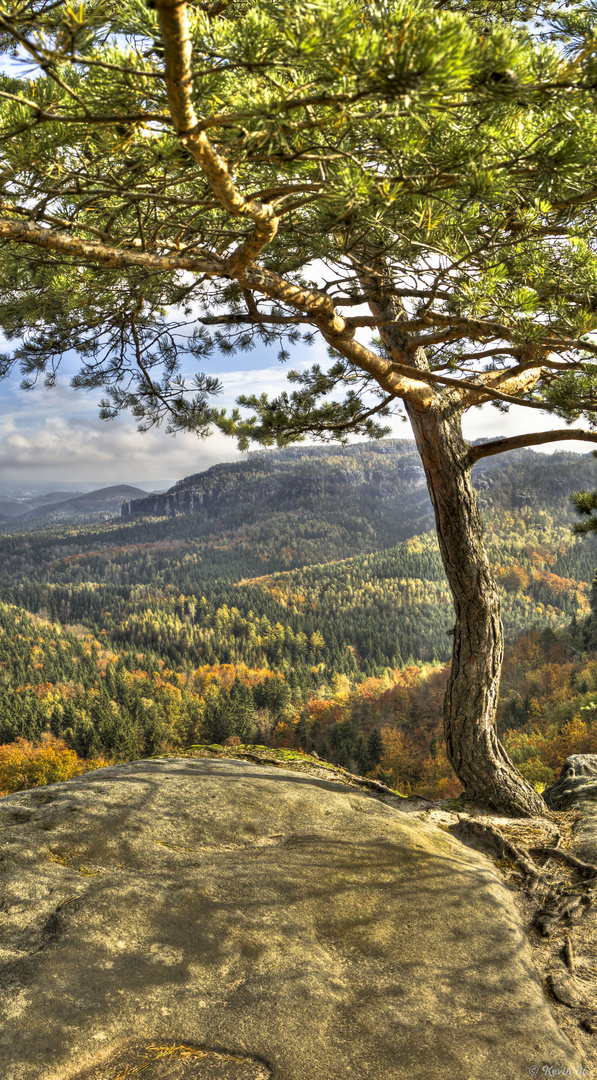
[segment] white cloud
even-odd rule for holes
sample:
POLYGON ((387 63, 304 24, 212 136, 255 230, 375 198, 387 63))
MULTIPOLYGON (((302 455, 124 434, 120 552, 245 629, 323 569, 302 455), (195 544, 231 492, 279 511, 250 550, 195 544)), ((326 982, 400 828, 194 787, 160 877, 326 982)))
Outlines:
MULTIPOLYGON (((46 489, 65 483, 98 486, 126 482, 142 482, 152 487, 170 486, 182 477, 201 471, 220 461, 236 460, 240 455, 234 441, 217 432, 207 441, 190 434, 167 435, 163 429, 153 429, 143 435, 137 433, 135 420, 128 413, 110 422, 99 421, 97 399, 62 383, 50 390, 24 391, 10 379, 0 385, 0 491, 21 488, 29 490, 46 489)), ((221 407, 232 408, 238 394, 254 392, 275 395, 287 385, 286 366, 278 365, 249 371, 233 371, 222 374, 223 393, 217 400, 221 407)))
MULTIPOLYGON (((137 432, 135 420, 127 414, 108 424, 98 419, 97 396, 73 390, 65 381, 51 390, 38 389, 28 392, 21 390, 16 380, 9 379, 0 384, 0 491, 13 489, 46 490, 60 485, 103 486, 114 483, 135 482, 154 488, 169 486, 181 478, 206 469, 217 462, 235 460, 239 455, 234 442, 217 433, 204 442, 189 434, 169 436, 161 429, 154 429, 142 436, 137 432)), ((289 368, 306 368, 318 361, 324 364, 323 347, 295 353, 288 365, 270 362, 270 356, 260 356, 263 366, 223 372, 220 377, 224 389, 217 404, 230 409, 239 395, 251 393, 275 395, 289 386, 286 376, 289 368)), ((513 407, 507 416, 487 405, 481 410, 470 410, 464 417, 465 436, 471 440, 481 437, 496 437, 563 426, 561 421, 531 410, 513 407)), ((538 449, 548 452, 561 448, 587 453, 593 448, 591 444, 580 442, 548 444, 538 449)), ((411 426, 396 419, 392 425, 394 436, 403 439, 412 438, 411 426)), ((256 357, 238 357, 239 364, 255 362, 256 357)))
MULTIPOLYGON (((529 408, 512 406, 508 414, 503 414, 489 404, 479 409, 471 409, 464 417, 463 426, 465 437, 471 441, 481 438, 493 438, 508 437, 524 433, 530 433, 564 429, 566 426, 564 420, 529 408)), ((597 444, 579 440, 548 443, 532 448, 539 452, 552 453, 558 450, 565 450, 586 454, 597 448, 597 444)), ((580 424, 575 426, 585 427, 580 424)))

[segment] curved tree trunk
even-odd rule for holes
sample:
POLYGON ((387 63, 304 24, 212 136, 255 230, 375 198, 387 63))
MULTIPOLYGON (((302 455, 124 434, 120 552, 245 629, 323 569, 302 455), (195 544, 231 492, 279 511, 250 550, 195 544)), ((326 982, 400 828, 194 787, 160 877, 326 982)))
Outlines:
POLYGON ((483 544, 483 528, 471 479, 471 466, 461 428, 462 407, 456 396, 447 394, 426 410, 408 403, 407 410, 424 467, 434 511, 441 555, 453 597, 456 617, 452 663, 444 704, 444 727, 448 757, 468 796, 502 812, 524 816, 545 813, 545 801, 519 774, 497 738, 495 723, 503 649, 503 632, 498 591, 483 544))

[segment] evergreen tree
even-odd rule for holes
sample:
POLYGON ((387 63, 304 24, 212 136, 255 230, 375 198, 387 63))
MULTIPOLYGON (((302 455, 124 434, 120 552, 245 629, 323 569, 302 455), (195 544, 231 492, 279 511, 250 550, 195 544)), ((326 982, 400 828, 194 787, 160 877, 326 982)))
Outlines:
POLYGON ((365 775, 371 766, 369 753, 366 741, 362 733, 357 738, 354 750, 354 758, 359 775, 365 775))
POLYGON ((297 725, 295 732, 296 738, 301 749, 308 749, 308 730, 306 720, 303 716, 297 725))
MULTIPOLYGON (((0 48, 25 60, 24 78, 4 75, 0 92, 5 184, 0 223, 0 324, 6 337, 22 341, 1 371, 19 363, 26 384, 53 383, 62 354, 76 351, 82 360, 75 386, 106 391, 101 414, 107 419, 130 407, 144 428, 167 418, 171 430, 188 429, 205 436, 214 425, 246 446, 361 434, 380 436, 384 418, 401 403, 411 423, 427 479, 456 616, 444 718, 448 756, 467 793, 499 809, 526 815, 544 810, 543 801, 513 767, 494 730, 503 645, 498 592, 486 553, 470 475, 473 464, 491 454, 580 435, 569 427, 467 445, 460 426, 465 411, 484 404, 542 409, 589 425, 579 437, 595 442, 596 257, 593 244, 597 216, 595 12, 573 1, 562 11, 545 4, 383 0, 364 4, 351 0, 234 0, 209 6, 166 0, 72 7, 33 0, 2 14, 0 48), (213 405, 218 376, 202 373, 186 382, 183 359, 190 351, 204 367, 212 352, 276 343, 285 361, 291 344, 317 336, 330 348, 330 363, 288 375, 295 389, 276 398, 245 396, 231 416, 213 405)), ((326 640, 314 629, 308 639, 313 663, 319 665, 326 640)), ((368 671, 384 665, 380 641, 376 641, 368 671)), ((231 642, 213 640, 204 656, 230 648, 231 642)), ((184 659, 183 639, 169 654, 184 659)))
POLYGON ((347 744, 343 742, 340 747, 338 754, 337 761, 338 765, 350 771, 353 765, 350 753, 347 744))
POLYGON ((383 742, 381 733, 378 727, 374 727, 368 737, 367 744, 368 755, 372 766, 376 766, 379 762, 383 753, 383 742))

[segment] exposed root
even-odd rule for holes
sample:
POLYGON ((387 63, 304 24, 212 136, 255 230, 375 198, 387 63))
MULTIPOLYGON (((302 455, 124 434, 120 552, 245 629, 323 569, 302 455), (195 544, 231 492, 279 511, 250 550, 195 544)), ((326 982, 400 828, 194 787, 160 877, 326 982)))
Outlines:
POLYGON ((564 958, 566 965, 571 973, 575 972, 576 968, 572 943, 569 935, 567 933, 565 936, 564 951, 564 958))
POLYGON ((573 923, 579 920, 585 911, 593 903, 593 897, 586 895, 578 896, 570 890, 565 890, 561 887, 551 891, 545 899, 542 905, 535 914, 533 921, 534 925, 543 937, 547 937, 563 922, 573 923))
POLYGON ((577 870, 586 878, 591 878, 597 875, 597 865, 581 860, 564 849, 557 847, 553 848, 542 846, 533 846, 532 850, 549 858, 553 858, 561 860, 577 870))
POLYGON ((496 853, 499 858, 506 858, 521 872, 524 882, 524 887, 528 893, 534 893, 540 885, 547 887, 551 886, 552 882, 543 872, 532 859, 527 849, 514 844, 506 838, 499 828, 466 815, 459 815, 457 830, 464 837, 472 837, 480 839, 496 853))
MULTIPOLYGON (((570 924, 579 920, 583 914, 597 899, 597 865, 581 860, 560 847, 533 844, 530 850, 514 843, 496 826, 465 815, 459 815, 456 831, 462 836, 479 839, 502 859, 506 859, 520 874, 523 888, 529 896, 535 897, 540 889, 543 894, 542 901, 533 918, 533 924, 543 937, 548 937, 563 922, 570 924), (546 861, 553 860, 566 864, 581 881, 571 882, 562 875, 558 876, 545 870, 545 864, 537 865, 530 852, 536 853, 546 861)), ((574 970, 574 962, 568 937, 567 963, 570 970, 574 970)))

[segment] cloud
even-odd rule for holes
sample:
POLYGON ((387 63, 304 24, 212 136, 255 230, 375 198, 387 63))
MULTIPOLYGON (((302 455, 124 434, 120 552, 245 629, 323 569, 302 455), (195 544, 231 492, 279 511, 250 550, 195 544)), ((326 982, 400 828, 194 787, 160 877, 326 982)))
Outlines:
MULTIPOLYGON (((217 462, 236 460, 239 456, 234 442, 217 432, 205 442, 190 434, 166 435, 163 429, 154 429, 142 436, 137 432, 135 420, 128 413, 109 423, 98 420, 98 396, 71 389, 65 377, 51 391, 40 388, 30 392, 21 390, 15 377, 0 383, 0 490, 46 490, 68 484, 87 488, 125 482, 139 483, 150 488, 166 488, 181 478, 206 469, 217 462)), ((250 393, 276 395, 289 386, 286 376, 289 368, 305 368, 318 361, 325 364, 321 348, 298 352, 288 366, 270 360, 271 355, 261 357, 261 367, 242 367, 221 373, 223 392, 216 402, 230 410, 239 394, 250 393)), ((506 416, 489 406, 464 414, 465 438, 495 437, 562 426, 561 421, 534 411, 513 407, 506 416)), ((554 443, 537 448, 549 453, 561 448, 588 454, 593 446, 580 442, 554 443)), ((402 439, 412 438, 411 426, 395 418, 392 424, 392 435, 402 439)))
MULTIPOLYGON (((477 409, 470 409, 463 418, 464 437, 471 441, 481 438, 493 438, 508 437, 519 434, 562 429, 566 427, 564 421, 557 417, 523 407, 512 406, 508 414, 503 414, 489 404, 477 409)), ((550 453, 560 450, 586 454, 593 450, 596 444, 579 440, 548 443, 534 448, 537 452, 550 453)), ((579 423, 580 427, 586 426, 579 423)))
MULTIPOLYGON (((171 437, 162 429, 153 429, 143 435, 137 432, 135 419, 127 413, 108 423, 98 418, 98 397, 72 389, 65 381, 50 390, 39 388, 29 392, 21 390, 15 379, 0 383, 0 490, 44 490, 64 483, 97 486, 126 482, 141 482, 152 487, 168 487, 182 477, 201 471, 220 461, 231 461, 240 457, 234 441, 217 432, 206 441, 184 432, 171 437)), ((231 409, 238 394, 250 392, 276 394, 287 385, 286 368, 279 364, 258 369, 232 371, 222 374, 223 393, 217 400, 219 406, 231 409)))

